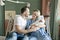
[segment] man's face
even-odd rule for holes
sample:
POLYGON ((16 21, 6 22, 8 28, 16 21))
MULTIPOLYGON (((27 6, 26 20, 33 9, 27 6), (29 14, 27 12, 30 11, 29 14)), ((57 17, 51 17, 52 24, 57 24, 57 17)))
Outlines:
POLYGON ((28 17, 30 13, 30 12, 29 8, 26 8, 25 15, 25 17, 28 17))

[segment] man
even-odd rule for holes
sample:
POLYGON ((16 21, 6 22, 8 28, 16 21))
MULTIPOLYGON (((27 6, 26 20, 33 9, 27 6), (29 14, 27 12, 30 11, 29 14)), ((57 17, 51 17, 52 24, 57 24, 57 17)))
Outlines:
POLYGON ((14 24, 15 28, 14 32, 13 32, 8 35, 7 34, 6 40, 22 40, 24 38, 24 34, 38 30, 36 28, 27 30, 25 30, 26 25, 27 21, 26 23, 26 16, 27 18, 30 13, 29 12, 29 8, 26 6, 22 8, 21 10, 21 14, 20 15, 15 17, 14 24))

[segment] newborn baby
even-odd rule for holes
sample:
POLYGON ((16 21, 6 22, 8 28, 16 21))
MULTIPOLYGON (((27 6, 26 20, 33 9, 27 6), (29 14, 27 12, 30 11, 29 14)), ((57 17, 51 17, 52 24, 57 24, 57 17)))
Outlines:
POLYGON ((42 25, 44 25, 45 21, 43 16, 41 15, 38 19, 38 20, 34 22, 34 23, 29 26, 29 28, 33 28, 38 27, 38 29, 41 29, 37 26, 42 25))

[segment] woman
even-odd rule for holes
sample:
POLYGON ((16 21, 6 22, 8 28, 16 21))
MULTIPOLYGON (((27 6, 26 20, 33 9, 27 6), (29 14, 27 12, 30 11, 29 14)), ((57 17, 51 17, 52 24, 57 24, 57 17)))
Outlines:
MULTIPOLYGON (((44 25, 39 26, 38 28, 41 28, 34 32, 28 33, 28 36, 29 36, 30 40, 32 39, 32 37, 35 37, 35 40, 51 40, 51 37, 48 35, 48 33, 45 32, 45 26, 44 25), (42 27, 43 26, 43 27, 42 27)), ((34 10, 32 15, 32 19, 29 20, 27 20, 27 26, 26 29, 29 29, 31 24, 32 24, 37 21, 36 20, 38 20, 40 15, 39 10, 34 10)), ((33 27, 34 28, 34 27, 33 27)), ((37 27, 36 28, 37 28, 37 27)))

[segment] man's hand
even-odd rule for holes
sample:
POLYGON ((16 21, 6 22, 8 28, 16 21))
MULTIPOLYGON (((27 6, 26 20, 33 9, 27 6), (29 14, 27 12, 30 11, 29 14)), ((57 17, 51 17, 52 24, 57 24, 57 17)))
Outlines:
POLYGON ((39 27, 35 27, 30 29, 32 32, 36 31, 40 29, 39 27))
POLYGON ((34 24, 32 24, 30 28, 31 29, 35 28, 37 26, 34 24))

